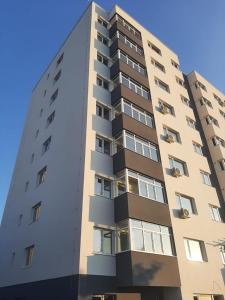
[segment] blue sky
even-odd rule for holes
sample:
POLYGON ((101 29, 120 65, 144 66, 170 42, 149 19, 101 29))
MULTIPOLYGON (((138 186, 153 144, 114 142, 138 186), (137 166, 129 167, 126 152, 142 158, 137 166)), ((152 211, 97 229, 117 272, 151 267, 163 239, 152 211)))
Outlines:
MULTIPOLYGON (((0 152, 0 221, 6 199, 25 119, 32 88, 51 59, 55 54, 74 24, 87 6, 88 1, 84 0, 28 0, 2 0, 0 14, 0 139, 1 143, 0 152)), ((115 1, 107 0, 100 0, 96 2, 108 10, 116 3, 123 8, 171 48, 179 55, 182 70, 187 73, 195 69, 225 93, 225 0, 121 0, 115 1)))

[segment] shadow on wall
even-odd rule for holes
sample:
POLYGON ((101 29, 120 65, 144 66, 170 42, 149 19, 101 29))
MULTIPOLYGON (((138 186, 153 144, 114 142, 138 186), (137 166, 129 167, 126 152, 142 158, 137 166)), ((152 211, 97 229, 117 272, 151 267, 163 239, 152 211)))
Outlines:
POLYGON ((145 265, 143 268, 143 264, 141 264, 139 263, 133 266, 133 283, 136 285, 146 286, 151 285, 160 269, 162 264, 158 262, 153 262, 149 267, 145 265))

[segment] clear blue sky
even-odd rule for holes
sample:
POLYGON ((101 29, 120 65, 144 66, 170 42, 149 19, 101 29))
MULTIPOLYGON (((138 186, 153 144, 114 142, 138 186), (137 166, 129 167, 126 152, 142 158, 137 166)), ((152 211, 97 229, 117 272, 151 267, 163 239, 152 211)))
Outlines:
MULTIPOLYGON (((0 12, 0 134, 0 220, 7 195, 24 123, 32 88, 71 29, 88 4, 87 0, 22 0, 18 1, 12 0, 2 0, 0 12)), ((186 74, 195 69, 203 75, 220 89, 225 92, 225 0, 120 0, 116 1, 106 0, 100 0, 96 2, 108 10, 116 3, 162 40, 179 55, 182 69, 186 74)))

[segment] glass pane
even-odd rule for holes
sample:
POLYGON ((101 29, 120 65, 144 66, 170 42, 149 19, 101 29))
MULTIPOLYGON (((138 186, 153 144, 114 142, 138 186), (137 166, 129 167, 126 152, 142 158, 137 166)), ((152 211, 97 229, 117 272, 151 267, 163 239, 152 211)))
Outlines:
POLYGON ((137 110, 133 109, 133 118, 136 118, 134 119, 139 120, 139 112, 137 110))
POLYGON ((122 76, 122 84, 129 88, 129 80, 126 78, 122 76))
POLYGON ((136 91, 136 87, 134 83, 130 82, 130 89, 134 91, 135 93, 136 91))
POLYGON ((148 197, 147 187, 147 183, 143 182, 144 181, 139 181, 139 192, 140 196, 147 197, 148 197))
POLYGON ((125 113, 132 117, 132 111, 131 106, 125 103, 124 104, 124 113, 125 113))
POLYGON ((202 261, 202 255, 200 246, 200 242, 199 241, 189 240, 188 240, 190 252, 191 259, 197 261, 202 261))
POLYGON ((108 198, 110 198, 111 194, 111 182, 107 180, 104 180, 104 196, 108 198))
POLYGON ((143 228, 142 227, 142 222, 137 220, 131 219, 131 227, 143 228))
POLYGON ((150 184, 148 184, 148 195, 149 193, 148 197, 151 199, 155 200, 155 195, 154 186, 150 184))
POLYGON ((136 152, 142 155, 143 154, 142 145, 141 143, 137 142, 136 143, 136 152))
POLYGON ((100 178, 95 178, 95 194, 100 195, 102 195, 102 179, 100 178))
POLYGON ((147 115, 146 116, 146 120, 147 124, 149 127, 153 127, 153 121, 151 117, 147 115))
POLYGON ((125 251, 129 249, 130 248, 129 243, 129 233, 128 228, 122 228, 124 229, 120 229, 118 233, 118 249, 119 247, 118 251, 125 251))
POLYGON ((96 138, 96 151, 102 152, 103 151, 102 144, 102 140, 100 138, 96 138))
POLYGON ((140 122, 144 123, 145 125, 146 121, 145 118, 145 114, 141 113, 140 114, 140 122))
POLYGON ((187 198, 180 195, 180 199, 181 207, 188 210, 190 213, 193 213, 192 204, 191 205, 191 200, 187 198))
POLYGON ((134 137, 126 135, 126 148, 131 149, 129 150, 135 151, 135 146, 134 137))
POLYGON ((149 96, 147 91, 143 90, 143 97, 147 99, 149 99, 149 96))
POLYGON ((156 160, 154 161, 158 161, 158 153, 157 149, 153 148, 151 148, 151 159, 156 160))
POLYGON ((112 252, 112 232, 107 230, 103 230, 103 253, 106 254, 111 254, 112 252))
POLYGON ((141 97, 142 96, 142 92, 141 88, 137 86, 137 95, 138 93, 141 97))
POLYGON ((138 188, 138 180, 134 178, 129 177, 128 179, 129 181, 129 192, 136 194, 137 194, 139 193, 138 188))
POLYGON ((152 233, 150 232, 145 231, 143 232, 144 236, 144 239, 145 251, 149 252, 153 252, 153 248, 152 237, 152 233))
POLYGON ((171 255, 172 255, 172 249, 170 237, 169 235, 162 235, 163 250, 164 254, 171 255))
POLYGON ((155 232, 159 232, 160 234, 160 225, 155 224, 151 223, 143 222, 143 228, 149 231, 155 232))
POLYGON ((110 142, 105 140, 104 141, 104 153, 109 155, 110 153, 110 142))
POLYGON ((109 120, 109 110, 105 108, 104 109, 104 119, 109 120))
POLYGON ((152 157, 150 155, 150 151, 149 146, 148 146, 144 144, 143 147, 143 152, 144 156, 148 157, 148 158, 152 157))
POLYGON ((101 230, 97 228, 95 228, 94 231, 93 247, 94 252, 96 253, 100 253, 101 251, 101 230))
POLYGON ((157 253, 161 253, 163 252, 161 240, 161 235, 157 233, 154 232, 153 235, 154 251, 157 253))
POLYGON ((101 118, 102 114, 102 107, 101 107, 97 105, 96 108, 96 112, 97 116, 100 116, 101 118))
POLYGON ((165 201, 164 197, 163 188, 158 186, 155 186, 156 200, 159 202, 164 203, 165 201))
POLYGON ((133 244, 134 250, 138 250, 143 251, 144 249, 144 244, 142 230, 134 228, 133 227, 132 232, 133 244))

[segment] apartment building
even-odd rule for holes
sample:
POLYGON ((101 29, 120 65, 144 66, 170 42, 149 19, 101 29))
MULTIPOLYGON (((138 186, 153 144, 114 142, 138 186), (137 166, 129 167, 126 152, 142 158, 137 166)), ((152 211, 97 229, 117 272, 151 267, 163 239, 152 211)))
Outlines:
POLYGON ((34 88, 0 229, 0 300, 38 300, 42 299, 139 300, 223 300, 225 293, 225 224, 224 206, 225 146, 225 96, 196 72, 186 75, 181 72, 178 55, 119 7, 115 6, 109 13, 92 1, 34 88))

